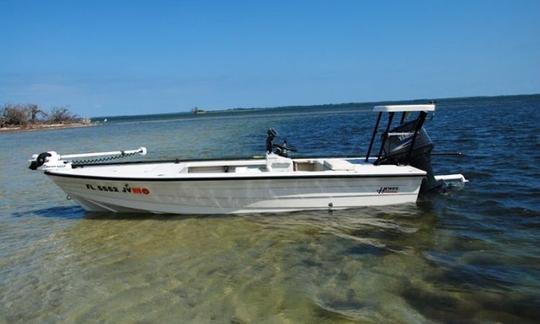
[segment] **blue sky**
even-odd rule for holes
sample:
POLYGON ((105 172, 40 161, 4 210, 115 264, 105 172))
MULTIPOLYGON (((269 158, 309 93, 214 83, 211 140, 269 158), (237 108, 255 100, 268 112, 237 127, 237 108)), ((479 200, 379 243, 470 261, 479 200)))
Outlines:
POLYGON ((69 105, 73 111, 83 116, 138 114, 185 111, 197 106, 208 109, 240 107, 259 107, 464 96, 540 93, 540 1, 191 1, 12 1, 0 0, 0 103, 36 103, 45 106, 69 105))

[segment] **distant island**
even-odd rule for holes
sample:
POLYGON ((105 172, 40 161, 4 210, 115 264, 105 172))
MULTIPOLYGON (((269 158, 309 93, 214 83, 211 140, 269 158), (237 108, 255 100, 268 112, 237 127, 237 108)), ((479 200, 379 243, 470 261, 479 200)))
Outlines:
POLYGON ((148 114, 130 115, 111 115, 92 117, 92 123, 101 123, 105 118, 110 122, 144 120, 164 120, 176 118, 192 118, 197 114, 197 118, 201 117, 213 117, 232 114, 254 114, 263 111, 269 113, 278 113, 283 111, 290 112, 306 112, 318 110, 326 111, 330 112, 340 110, 361 110, 370 111, 376 105, 407 104, 421 104, 434 102, 443 106, 449 103, 459 101, 465 104, 469 101, 473 101, 479 99, 488 99, 513 98, 517 100, 524 98, 531 97, 540 98, 540 94, 519 94, 515 95, 484 96, 466 97, 428 98, 380 101, 362 102, 334 103, 309 105, 297 105, 266 107, 250 107, 214 108, 209 108, 204 110, 197 107, 187 111, 148 114))
POLYGON ((28 130, 49 129, 73 127, 82 127, 92 125, 89 119, 82 118, 72 113, 66 106, 54 107, 47 111, 35 104, 7 104, 0 108, 0 132, 7 131, 28 130))
POLYGON ((192 113, 195 114, 205 114, 206 112, 206 111, 197 107, 195 107, 192 109, 192 113))
POLYGON ((337 109, 352 109, 361 107, 370 109, 375 105, 409 104, 417 104, 428 103, 464 101, 491 98, 495 99, 504 98, 540 97, 540 94, 536 93, 532 93, 530 94, 500 95, 488 96, 453 97, 431 98, 424 98, 395 100, 375 101, 357 102, 333 103, 306 105, 271 106, 269 107, 241 107, 220 109, 216 109, 208 112, 211 113, 238 112, 245 112, 265 110, 269 111, 274 110, 308 109, 326 109, 330 110, 337 109))

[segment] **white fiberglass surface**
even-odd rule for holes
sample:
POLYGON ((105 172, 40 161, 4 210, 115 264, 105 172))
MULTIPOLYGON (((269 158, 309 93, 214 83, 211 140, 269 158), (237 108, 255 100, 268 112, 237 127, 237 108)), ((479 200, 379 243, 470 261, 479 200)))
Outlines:
POLYGON ((293 176, 310 175, 348 175, 352 174, 363 175, 424 175, 425 172, 410 166, 381 165, 377 166, 370 163, 366 163, 354 164, 354 168, 349 170, 298 171, 286 172, 269 172, 265 170, 265 160, 245 160, 232 162, 228 161, 210 161, 175 163, 154 163, 132 164, 125 164, 102 166, 87 166, 80 168, 56 170, 51 170, 54 173, 87 176, 110 177, 124 177, 145 178, 164 177, 162 178, 179 177, 192 177, 195 175, 199 177, 220 175, 234 177, 240 176, 267 175, 289 175, 293 176), (204 172, 190 173, 188 170, 197 168, 208 168, 209 172, 204 172), (246 170, 258 168, 259 172, 243 172, 246 170), (223 166, 225 171, 218 171, 215 167, 223 166))
POLYGON ((425 104, 421 105, 391 105, 375 106, 373 110, 375 112, 405 112, 426 111, 435 111, 435 105, 433 104, 425 104))

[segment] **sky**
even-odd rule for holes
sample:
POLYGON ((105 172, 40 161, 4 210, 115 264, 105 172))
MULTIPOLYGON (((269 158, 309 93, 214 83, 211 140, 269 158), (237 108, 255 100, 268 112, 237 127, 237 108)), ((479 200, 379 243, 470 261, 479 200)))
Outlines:
POLYGON ((316 1, 158 1, 117 0, 67 1, 0 0, 0 103, 34 103, 46 108, 68 105, 73 112, 85 117, 176 112, 188 111, 196 106, 208 110, 241 107, 258 107, 472 96, 540 93, 540 0, 490 1, 316 1))

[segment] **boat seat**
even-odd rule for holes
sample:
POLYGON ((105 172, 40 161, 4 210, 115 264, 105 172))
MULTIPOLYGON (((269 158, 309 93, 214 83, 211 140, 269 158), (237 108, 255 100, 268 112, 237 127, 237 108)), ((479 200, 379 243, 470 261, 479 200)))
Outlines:
POLYGON ((270 172, 293 172, 293 163, 292 159, 283 157, 273 153, 271 153, 266 155, 266 169, 270 172))
POLYGON ((345 160, 339 159, 335 159, 333 160, 325 160, 324 162, 324 166, 329 169, 335 171, 354 171, 355 169, 355 165, 345 160))

